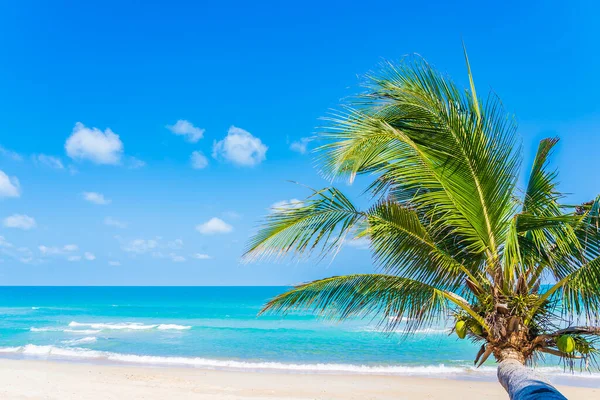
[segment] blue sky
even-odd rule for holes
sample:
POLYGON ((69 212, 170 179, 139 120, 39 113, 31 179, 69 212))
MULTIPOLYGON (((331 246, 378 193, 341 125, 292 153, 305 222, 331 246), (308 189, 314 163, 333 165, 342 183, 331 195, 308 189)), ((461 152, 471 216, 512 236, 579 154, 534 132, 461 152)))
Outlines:
MULTIPOLYGON (((321 116, 360 89, 361 75, 377 68, 382 59, 397 60, 406 54, 418 53, 461 84, 467 84, 460 40, 466 42, 479 92, 494 90, 518 117, 527 169, 539 138, 559 135, 562 139, 553 161, 561 173, 561 187, 573 202, 590 200, 600 191, 595 151, 599 144, 600 104, 598 100, 600 61, 597 51, 599 7, 592 2, 440 2, 231 2, 203 4, 196 2, 45 2, 21 1, 3 5, 0 14, 0 172, 0 252, 0 283, 42 285, 253 285, 290 284, 329 275, 372 270, 368 251, 347 246, 333 262, 240 265, 239 260, 248 237, 272 203, 305 197, 307 191, 286 181, 295 180, 318 188, 328 184, 317 175, 305 138, 312 136, 321 116)), ((347 193, 358 195, 362 188, 340 184, 347 193)))

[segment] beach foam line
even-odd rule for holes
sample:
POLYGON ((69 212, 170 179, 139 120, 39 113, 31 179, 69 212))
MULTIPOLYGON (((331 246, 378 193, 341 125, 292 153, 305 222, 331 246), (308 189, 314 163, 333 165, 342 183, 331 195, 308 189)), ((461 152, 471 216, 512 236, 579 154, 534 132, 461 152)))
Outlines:
POLYGON ((87 329, 63 329, 62 332, 74 334, 81 334, 79 335, 88 334, 96 334, 101 332, 101 330, 87 329))
MULTIPOLYGON (((61 347, 49 345, 37 345, 29 344, 24 346, 14 347, 0 347, 0 353, 11 354, 48 358, 65 358, 75 360, 92 360, 134 364, 161 366, 178 366, 214 369, 262 371, 286 371, 310 373, 336 373, 388 375, 441 376, 458 376, 463 375, 493 377, 496 373, 496 367, 485 366, 477 369, 471 366, 423 365, 364 365, 325 363, 304 364, 273 362, 259 362, 232 360, 223 360, 174 356, 170 357, 116 353, 75 347, 61 347)), ((559 367, 540 367, 536 369, 541 373, 552 376, 561 376, 575 378, 600 379, 600 373, 577 373, 573 374, 559 367)))
POLYGON ((154 324, 132 323, 83 323, 72 321, 67 325, 72 328, 83 327, 87 327, 98 330, 150 330, 154 329, 163 330, 186 330, 191 329, 191 326, 172 324, 154 324))
POLYGON ((86 337, 77 339, 67 340, 62 341, 62 343, 69 345, 76 345, 94 343, 97 341, 97 337, 92 336, 90 337, 86 337))

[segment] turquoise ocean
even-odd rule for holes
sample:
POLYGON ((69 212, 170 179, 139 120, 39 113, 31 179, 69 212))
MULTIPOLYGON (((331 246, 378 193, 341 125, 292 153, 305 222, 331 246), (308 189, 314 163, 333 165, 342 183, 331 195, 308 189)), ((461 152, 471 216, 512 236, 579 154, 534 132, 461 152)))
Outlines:
MULTIPOLYGON (((458 340, 442 322, 437 326, 425 328, 406 339, 402 333, 403 322, 396 333, 384 334, 378 330, 376 321, 366 319, 337 323, 320 320, 309 315, 273 316, 256 317, 263 303, 271 297, 284 291, 286 287, 0 287, 0 357, 9 358, 44 359, 72 362, 191 367, 213 369, 262 371, 408 375, 431 376, 453 379, 495 379, 494 363, 490 362, 478 369, 473 368, 473 360, 478 348, 466 340, 458 340)), ((584 386, 600 386, 600 371, 569 372, 553 357, 549 357, 538 367, 555 382, 584 386)))

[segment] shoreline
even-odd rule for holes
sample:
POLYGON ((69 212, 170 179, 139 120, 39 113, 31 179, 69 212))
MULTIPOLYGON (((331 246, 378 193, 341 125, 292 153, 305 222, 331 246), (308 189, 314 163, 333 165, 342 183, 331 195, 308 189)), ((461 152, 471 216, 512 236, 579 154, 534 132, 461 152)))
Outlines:
MULTIPOLYGON (((23 349, 21 348, 7 348, 0 352, 0 360, 51 362, 49 363, 134 368, 167 369, 214 371, 285 375, 346 376, 350 377, 361 376, 368 377, 372 376, 429 379, 475 382, 497 382, 495 366, 487 365, 479 368, 438 365, 363 365, 320 363, 311 364, 258 361, 224 360, 188 357, 168 357, 115 353, 77 348, 57 348, 53 346, 34 346, 35 352, 6 352, 7 349, 23 349), (78 351, 84 351, 83 357, 78 351)), ((580 372, 574 375, 557 367, 537 367, 537 371, 555 385, 567 386, 579 388, 600 388, 600 379, 597 373, 588 375, 580 372)))
MULTIPOLYGON (((281 399, 298 400, 321 399, 424 399, 464 400, 467 396, 490 399, 507 399, 507 394, 497 381, 465 380, 410 376, 296 373, 239 371, 233 371, 180 367, 125 365, 116 365, 82 362, 0 358, 0 399, 124 399, 157 399, 171 398, 184 399, 201 398, 210 400, 281 399)), ((570 399, 600 398, 600 388, 588 388, 556 385, 570 399)))

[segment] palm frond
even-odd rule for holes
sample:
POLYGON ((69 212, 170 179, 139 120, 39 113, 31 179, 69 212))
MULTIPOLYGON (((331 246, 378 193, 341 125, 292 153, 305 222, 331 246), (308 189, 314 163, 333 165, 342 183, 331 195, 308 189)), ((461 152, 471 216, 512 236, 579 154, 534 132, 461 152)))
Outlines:
POLYGON ((265 221, 259 230, 251 239, 244 255, 245 259, 254 259, 268 257, 282 257, 292 251, 299 255, 310 255, 317 249, 322 256, 339 247, 348 233, 363 217, 363 213, 357 210, 348 198, 335 188, 327 188, 319 191, 314 191, 312 195, 302 202, 293 206, 276 210, 266 217, 265 221))
POLYGON ((515 125, 502 109, 498 100, 492 95, 479 112, 479 101, 468 93, 460 90, 449 80, 423 61, 418 61, 397 66, 389 64, 381 75, 370 77, 369 93, 354 105, 358 108, 333 119, 331 128, 322 135, 329 143, 322 147, 325 170, 335 175, 374 173, 382 176, 383 188, 393 185, 413 197, 405 199, 415 206, 428 208, 432 219, 451 228, 463 237, 473 254, 495 254, 507 227, 514 204, 511 195, 518 166, 514 142, 515 125))
POLYGON ((458 296, 414 280, 390 275, 376 274, 356 274, 352 275, 332 277, 300 285, 291 290, 272 299, 266 304, 261 313, 285 314, 291 311, 311 311, 321 317, 337 320, 343 320, 354 317, 361 318, 368 317, 378 319, 381 326, 389 330, 397 328, 400 322, 406 321, 406 332, 412 332, 424 324, 433 322, 445 316, 451 303, 461 302, 460 308, 470 306, 458 296))
POLYGON ((470 271, 441 246, 444 242, 438 243, 435 239, 435 232, 430 232, 425 224, 420 220, 419 215, 415 210, 391 201, 385 201, 377 204, 366 213, 367 224, 374 258, 377 264, 382 267, 384 272, 413 279, 439 287, 443 287, 453 291, 459 290, 468 278, 481 288, 481 283, 475 275, 478 271, 470 271))
POLYGON ((556 183, 557 173, 554 171, 551 172, 547 171, 548 165, 548 159, 552 150, 559 140, 558 138, 547 138, 540 141, 529 178, 527 187, 523 201, 523 212, 538 216, 547 216, 552 217, 562 215, 558 201, 561 195, 556 188, 556 183))

